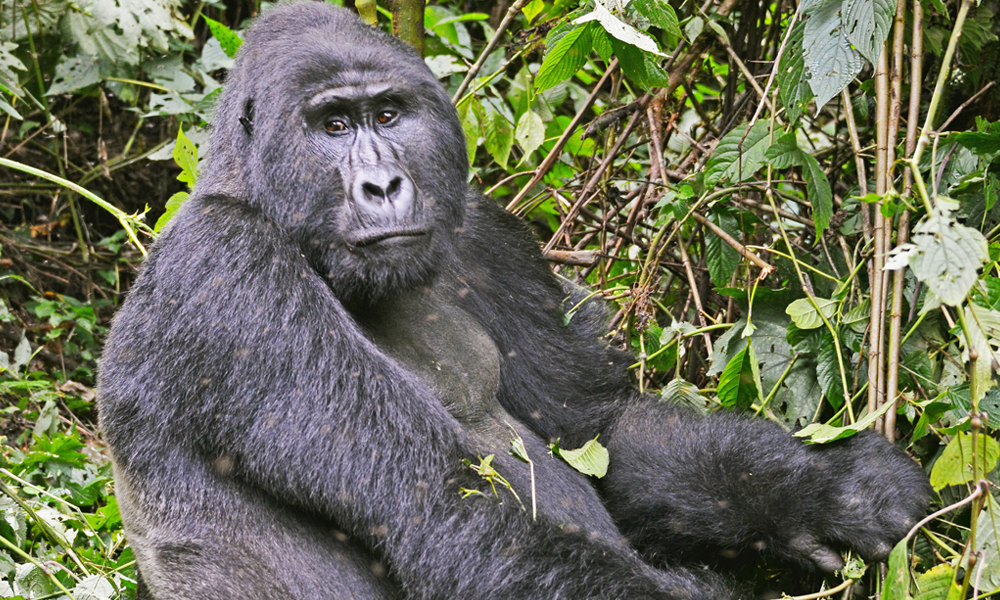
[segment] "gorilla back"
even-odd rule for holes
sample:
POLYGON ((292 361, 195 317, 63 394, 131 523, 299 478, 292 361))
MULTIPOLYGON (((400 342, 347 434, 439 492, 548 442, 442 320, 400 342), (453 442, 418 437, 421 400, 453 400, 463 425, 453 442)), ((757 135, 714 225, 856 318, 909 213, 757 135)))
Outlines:
POLYGON ((580 315, 564 327, 560 306, 566 296, 523 227, 495 204, 467 190, 465 137, 449 99, 420 58, 400 43, 323 2, 273 8, 250 29, 227 83, 215 120, 209 161, 194 193, 161 236, 113 326, 102 361, 99 392, 102 427, 114 455, 117 495, 141 576, 139 597, 163 600, 322 598, 369 600, 413 598, 524 599, 684 599, 736 597, 740 592, 710 571, 683 566, 724 553, 749 552, 828 571, 841 565, 837 549, 852 548, 869 559, 882 558, 927 507, 928 486, 922 470, 902 452, 874 436, 859 436, 823 450, 805 447, 773 425, 727 415, 700 417, 639 395, 630 385, 626 358, 599 343, 599 319, 580 315), (547 454, 547 441, 575 448, 599 434, 611 453, 609 472, 598 484, 547 454), (511 488, 493 487, 470 468, 487 455, 511 488), (515 436, 523 440, 535 472, 508 453, 515 436))

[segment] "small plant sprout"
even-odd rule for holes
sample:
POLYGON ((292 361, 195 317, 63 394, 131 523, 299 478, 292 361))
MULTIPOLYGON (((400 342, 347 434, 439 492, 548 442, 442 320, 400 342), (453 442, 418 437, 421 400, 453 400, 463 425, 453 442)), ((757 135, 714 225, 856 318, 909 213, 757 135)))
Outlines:
MULTIPOLYGON (((479 456, 479 464, 474 464, 468 460, 463 461, 483 479, 489 483, 495 497, 499 499, 498 493, 496 489, 496 484, 500 484, 504 488, 510 491, 523 510, 525 510, 523 503, 508 481, 491 466, 495 455, 491 454, 484 458, 479 456)), ((486 495, 478 490, 471 490, 464 488, 459 488, 463 498, 477 494, 486 495)))

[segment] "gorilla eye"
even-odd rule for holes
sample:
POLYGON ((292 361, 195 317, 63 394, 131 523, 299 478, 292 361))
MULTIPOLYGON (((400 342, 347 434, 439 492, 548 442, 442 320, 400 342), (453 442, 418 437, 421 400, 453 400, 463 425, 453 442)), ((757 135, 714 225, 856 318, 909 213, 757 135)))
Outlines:
POLYGON ((396 118, 397 114, 395 111, 388 110, 384 110, 377 115, 377 120, 379 124, 386 124, 390 122, 396 118))
POLYGON ((338 133, 343 132, 347 130, 347 126, 345 122, 339 119, 330 119, 325 122, 325 128, 327 132, 334 133, 338 133))

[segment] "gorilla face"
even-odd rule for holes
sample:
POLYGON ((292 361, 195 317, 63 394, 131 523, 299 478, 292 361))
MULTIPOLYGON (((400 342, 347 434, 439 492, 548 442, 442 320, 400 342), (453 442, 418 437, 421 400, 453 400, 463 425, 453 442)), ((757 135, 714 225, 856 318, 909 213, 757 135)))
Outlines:
POLYGON ((299 243, 313 267, 325 277, 342 302, 351 307, 363 306, 430 280, 450 249, 464 213, 467 165, 464 136, 451 101, 420 58, 399 41, 365 25, 345 12, 330 12, 317 5, 316 10, 282 11, 263 16, 249 33, 229 78, 213 133, 210 165, 211 181, 199 182, 216 191, 243 198, 272 218, 299 243), (295 34, 258 39, 253 31, 278 27, 295 34), (260 64, 267 64, 268 72, 260 73, 260 64))

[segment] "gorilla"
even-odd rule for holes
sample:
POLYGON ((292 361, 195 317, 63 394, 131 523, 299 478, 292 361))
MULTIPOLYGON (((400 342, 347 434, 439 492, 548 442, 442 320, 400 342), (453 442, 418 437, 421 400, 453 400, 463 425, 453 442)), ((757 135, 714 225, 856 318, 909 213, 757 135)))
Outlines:
POLYGON ((322 2, 304 2, 270 9, 248 32, 219 103, 208 161, 192 195, 160 238, 113 324, 102 360, 99 385, 101 425, 114 458, 116 493, 139 573, 138 597, 160 600, 303 599, 691 600, 741 597, 741 587, 704 566, 716 556, 741 553, 829 571, 842 566, 838 550, 850 548, 869 560, 882 559, 928 507, 930 490, 924 472, 907 454, 872 434, 820 448, 807 446, 772 424, 721 412, 704 417, 640 394, 632 385, 628 357, 600 342, 603 313, 597 306, 564 323, 562 307, 568 293, 548 268, 526 227, 495 204, 468 188, 465 137, 449 97, 414 51, 343 10, 322 2), (549 454, 548 442, 576 449, 599 434, 611 462, 604 478, 590 478, 549 454), (533 465, 509 453, 518 437, 533 465), (470 468, 491 454, 494 473, 470 468))

